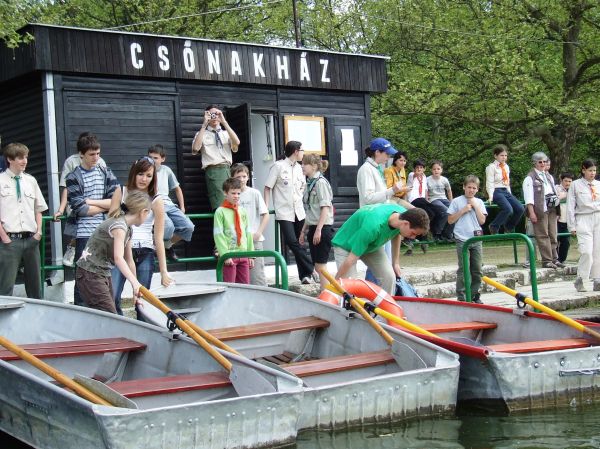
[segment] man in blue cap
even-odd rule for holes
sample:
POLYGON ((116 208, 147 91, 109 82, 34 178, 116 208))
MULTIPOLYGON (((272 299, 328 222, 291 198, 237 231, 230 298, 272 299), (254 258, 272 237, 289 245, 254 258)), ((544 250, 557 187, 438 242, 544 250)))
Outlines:
POLYGON ((397 151, 388 140, 381 138, 375 138, 371 142, 368 148, 364 149, 367 157, 364 163, 359 169, 357 175, 357 186, 359 194, 359 207, 370 204, 382 204, 387 202, 393 195, 401 190, 402 186, 399 183, 387 189, 383 171, 383 166, 387 161, 389 157, 395 155, 397 151))

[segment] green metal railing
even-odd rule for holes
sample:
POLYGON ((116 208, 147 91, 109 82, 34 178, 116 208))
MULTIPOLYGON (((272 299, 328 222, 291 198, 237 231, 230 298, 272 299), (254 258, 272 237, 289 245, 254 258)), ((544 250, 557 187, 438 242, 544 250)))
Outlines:
POLYGON ((529 254, 530 268, 529 266, 531 280, 532 296, 534 300, 538 301, 538 294, 535 257, 535 250, 532 241, 527 235, 518 233, 511 233, 507 234, 502 234, 475 236, 470 238, 464 242, 462 249, 463 271, 465 290, 465 299, 467 302, 471 302, 471 283, 472 279, 470 271, 470 263, 468 255, 468 251, 470 244, 480 241, 489 241, 512 240, 516 247, 516 243, 519 239, 525 242, 529 254))
MULTIPOLYGON (((40 274, 41 280, 41 295, 44 296, 44 290, 47 271, 55 271, 64 270, 65 266, 61 264, 55 265, 45 265, 46 255, 46 224, 55 222, 53 216, 42 216, 42 230, 40 244, 41 270, 40 274)), ((184 263, 207 262, 219 261, 215 256, 199 256, 197 257, 178 258, 177 262, 167 262, 170 263, 184 263)), ((269 253, 277 253, 284 263, 285 267, 285 289, 287 290, 287 265, 281 256, 278 236, 279 234, 279 225, 277 220, 273 220, 274 224, 275 240, 275 250, 269 253)), ((214 213, 197 213, 195 214, 186 214, 186 216, 192 220, 199 219, 214 219, 214 213)), ((280 284, 279 278, 280 270, 276 269, 276 275, 275 284, 278 285, 280 284)), ((61 216, 60 221, 65 220, 67 216, 61 216)), ((268 214, 275 214, 272 209, 268 214)), ((272 256, 276 258, 276 264, 278 260, 276 256, 272 256)), ((282 275, 284 271, 282 267, 281 269, 282 275)))
POLYGON ((279 252, 268 250, 261 250, 257 251, 231 251, 219 256, 216 268, 216 276, 218 282, 223 282, 223 267, 226 260, 233 258, 256 257, 274 257, 275 261, 276 271, 277 274, 281 269, 281 285, 279 285, 278 276, 276 276, 276 287, 284 290, 288 290, 288 276, 287 265, 283 257, 279 252))

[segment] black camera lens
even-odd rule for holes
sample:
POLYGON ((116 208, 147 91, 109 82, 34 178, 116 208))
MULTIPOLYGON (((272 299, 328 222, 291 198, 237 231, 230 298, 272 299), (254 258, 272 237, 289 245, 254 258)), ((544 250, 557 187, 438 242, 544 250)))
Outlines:
POLYGON ((217 118, 217 114, 215 113, 211 113, 210 116, 212 120, 213 118, 213 120, 217 118))

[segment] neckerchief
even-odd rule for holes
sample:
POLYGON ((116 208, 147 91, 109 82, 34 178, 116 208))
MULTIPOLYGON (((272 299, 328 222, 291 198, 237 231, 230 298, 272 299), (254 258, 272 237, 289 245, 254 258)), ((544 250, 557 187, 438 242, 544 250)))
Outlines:
POLYGON ((241 219, 238 206, 231 203, 225 199, 221 205, 221 207, 233 210, 234 212, 234 220, 235 228, 237 239, 237 246, 240 246, 241 242, 242 234, 241 219))
POLYGON ((509 179, 508 174, 505 167, 506 164, 504 163, 499 163, 499 166, 501 170, 502 174, 502 181, 504 185, 509 185, 509 179))

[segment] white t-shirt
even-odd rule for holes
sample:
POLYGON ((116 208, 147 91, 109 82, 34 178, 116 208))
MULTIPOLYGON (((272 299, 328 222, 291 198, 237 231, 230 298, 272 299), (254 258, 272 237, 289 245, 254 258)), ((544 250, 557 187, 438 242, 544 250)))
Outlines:
MULTIPOLYGON (((248 225, 253 235, 259 228, 261 220, 261 215, 268 214, 268 209, 262 196, 258 190, 251 187, 247 187, 240 195, 239 205, 243 207, 247 213, 248 219, 248 225)), ((258 241, 263 241, 266 239, 262 236, 258 241)))
POLYGON ((161 165, 160 169, 157 172, 157 193, 162 196, 164 202, 173 203, 169 195, 170 191, 174 189, 180 185, 175 175, 169 166, 161 165))

